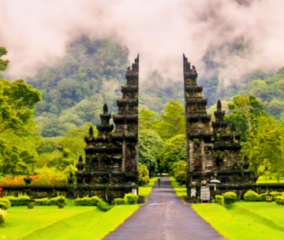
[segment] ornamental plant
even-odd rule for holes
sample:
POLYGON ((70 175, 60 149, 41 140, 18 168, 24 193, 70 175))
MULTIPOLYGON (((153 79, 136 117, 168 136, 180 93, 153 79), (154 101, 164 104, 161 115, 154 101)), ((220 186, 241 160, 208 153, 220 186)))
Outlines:
POLYGON ((237 196, 235 192, 230 191, 225 193, 224 192, 223 196, 225 204, 229 204, 233 203, 237 200, 237 196))
POLYGON ((244 200, 247 201, 251 202, 255 201, 259 201, 260 199, 260 195, 257 193, 251 190, 250 190, 246 192, 244 196, 244 200))
POLYGON ((0 198, 2 197, 2 193, 3 187, 2 189, 2 184, 0 184, 0 198))

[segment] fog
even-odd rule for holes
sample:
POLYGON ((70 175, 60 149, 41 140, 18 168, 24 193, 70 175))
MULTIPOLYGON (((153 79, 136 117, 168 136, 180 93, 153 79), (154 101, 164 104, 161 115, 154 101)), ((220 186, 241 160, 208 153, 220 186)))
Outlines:
POLYGON ((6 58, 12 61, 6 74, 13 78, 33 76, 40 67, 47 65, 51 65, 63 57, 66 51, 66 46, 75 38, 83 34, 87 35, 93 39, 110 38, 128 47, 130 51, 129 61, 133 61, 137 54, 140 53, 141 73, 140 78, 145 79, 149 73, 156 70, 167 80, 182 81, 182 54, 185 53, 191 63, 195 65, 200 76, 205 75, 207 70, 204 63, 204 56, 208 56, 208 49, 215 50, 210 54, 210 59, 218 63, 219 73, 219 79, 227 85, 235 81, 241 81, 242 75, 258 68, 274 70, 284 66, 284 30, 284 19, 283 15, 284 1, 274 0, 174 0, 145 0, 141 1, 125 0, 29 0, 23 1, 15 0, 0 0, 0 46, 5 46, 9 52, 6 58), (245 51, 234 53, 226 46, 240 39, 246 46, 245 51))

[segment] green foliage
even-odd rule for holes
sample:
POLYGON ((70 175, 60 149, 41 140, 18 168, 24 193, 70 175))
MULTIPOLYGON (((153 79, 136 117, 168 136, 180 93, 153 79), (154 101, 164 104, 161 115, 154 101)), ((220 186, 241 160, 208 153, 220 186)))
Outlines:
POLYGON ((97 206, 98 202, 102 200, 99 197, 95 196, 92 197, 90 197, 78 198, 74 200, 76 206, 97 206))
POLYGON ((102 200, 100 200, 99 202, 98 200, 97 207, 101 210, 107 212, 108 211, 113 207, 106 202, 102 200))
POLYGON ((34 150, 37 144, 40 140, 37 134, 33 114, 35 104, 41 100, 41 94, 38 90, 27 84, 22 80, 18 80, 11 82, 4 79, 0 79, 0 108, 1 112, 0 117, 0 173, 13 175, 26 174, 28 170, 37 160, 37 154, 34 150))
POLYGON ((222 195, 224 199, 224 203, 226 204, 230 204, 235 202, 237 200, 237 196, 235 192, 230 191, 228 192, 227 192, 222 195))
POLYGON ((0 209, 5 210, 6 210, 11 207, 11 203, 8 199, 4 198, 0 198, 0 209))
POLYGON ((137 204, 138 198, 138 196, 134 194, 130 193, 127 194, 126 193, 124 199, 126 204, 137 204))
POLYGON ((4 222, 5 221, 7 216, 7 212, 4 210, 0 209, 0 224, 4 222))
POLYGON ((236 127, 237 132, 241 133, 242 135, 242 141, 246 141, 248 132, 249 133, 251 133, 253 126, 252 126, 254 119, 259 117, 262 116, 267 116, 267 114, 264 110, 264 107, 262 102, 258 100, 254 96, 247 94, 243 94, 245 95, 239 95, 234 97, 232 103, 228 103, 229 110, 231 111, 230 114, 226 115, 225 118, 226 120, 229 124, 230 125, 234 123, 236 127))
POLYGON ((57 206, 58 206, 59 202, 60 199, 64 199, 64 203, 66 199, 64 196, 58 196, 53 198, 52 198, 48 200, 48 205, 57 206))
POLYGON ((114 204, 117 205, 124 205, 125 204, 125 200, 122 198, 118 198, 114 199, 114 204))
POLYGON ((178 183, 179 181, 179 185, 180 183, 181 185, 186 183, 187 171, 187 163, 184 161, 180 161, 173 163, 172 171, 173 175, 175 178, 178 183))
POLYGON ((143 108, 139 110, 139 130, 146 130, 144 129, 151 130, 156 130, 157 128, 158 123, 159 125, 158 113, 150 110, 148 109, 143 109, 143 108))
POLYGON ((0 71, 2 71, 6 70, 7 66, 8 68, 9 60, 5 60, 1 59, 2 56, 7 55, 8 52, 5 47, 1 47, 0 45, 0 71))
POLYGON ((224 197, 220 195, 215 195, 215 198, 216 202, 222 205, 226 204, 224 202, 224 197))
POLYGON ((145 185, 149 183, 149 172, 146 166, 146 165, 143 164, 139 162, 139 186, 141 186, 145 185))
POLYGON ((284 205, 284 196, 279 196, 275 198, 276 204, 279 205, 284 205))
POLYGON ((35 77, 29 80, 36 88, 40 89, 43 95, 43 101, 37 105, 36 114, 40 129, 44 137, 51 137, 65 134, 65 132, 83 126, 84 122, 92 122, 94 125, 100 122, 99 114, 101 114, 103 104, 107 103, 111 112, 116 111, 116 99, 121 97, 120 86, 125 83, 125 72, 127 68, 128 49, 110 40, 90 40, 87 36, 83 36, 71 42, 67 49, 67 55, 52 67, 45 67, 40 70, 35 77))
POLYGON ((162 149, 164 145, 164 143, 160 136, 154 131, 144 129, 146 130, 143 130, 139 131, 139 135, 138 139, 139 141, 138 152, 139 162, 147 166, 148 169, 151 174, 151 176, 155 174, 158 170, 157 158, 159 153, 162 149))
POLYGON ((34 199, 34 205, 37 206, 48 206, 49 204, 49 199, 47 198, 43 198, 39 199, 34 199))
POLYGON ((157 131, 160 136, 161 136, 163 140, 166 140, 171 138, 179 134, 185 134, 185 110, 184 108, 179 102, 170 100, 172 101, 169 101, 161 116, 162 119, 158 126, 157 131))
POLYGON ((186 161, 186 141, 185 136, 184 134, 180 134, 178 135, 173 137, 165 142, 165 144, 159 156, 160 162, 161 167, 163 168, 164 172, 168 172, 171 173, 173 169, 173 165, 175 162, 182 161, 186 161))
POLYGON ((12 207, 17 206, 27 206, 29 202, 30 198, 29 196, 23 195, 18 197, 8 196, 4 197, 9 200, 11 203, 12 207))
POLYGON ((260 195, 257 193, 251 190, 250 190, 246 192, 244 196, 244 200, 247 201, 252 202, 261 200, 260 199, 260 195))

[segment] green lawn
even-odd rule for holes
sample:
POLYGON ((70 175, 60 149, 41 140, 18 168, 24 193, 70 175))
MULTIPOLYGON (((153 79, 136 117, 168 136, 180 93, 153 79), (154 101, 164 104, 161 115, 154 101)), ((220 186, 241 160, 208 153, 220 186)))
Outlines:
POLYGON ((176 181, 174 177, 170 176, 172 177, 170 177, 171 183, 173 186, 177 195, 180 197, 182 196, 186 196, 187 194, 186 188, 185 185, 181 185, 176 181))
POLYGON ((284 240, 284 206, 278 205, 274 202, 270 203, 262 202, 237 202, 229 208, 216 204, 193 204, 192 206, 197 212, 200 215, 224 236, 229 239, 236 240, 253 240, 251 239, 266 240, 272 239, 275 240, 284 240))
POLYGON ((159 178, 157 177, 152 177, 150 180, 149 184, 148 184, 144 186, 139 186, 139 196, 142 196, 147 197, 150 193, 152 189, 152 188, 157 180, 159 178))
POLYGON ((40 240, 61 240, 65 239, 72 240, 82 239, 86 240, 91 239, 100 239, 116 228, 128 217, 139 208, 139 205, 124 205, 120 206, 116 206, 108 212, 104 212, 94 207, 82 207, 66 206, 63 210, 52 206, 37 206, 33 209, 27 209, 27 207, 13 207, 8 210, 8 214, 6 222, 0 226, 0 239, 10 240, 15 239, 40 240))

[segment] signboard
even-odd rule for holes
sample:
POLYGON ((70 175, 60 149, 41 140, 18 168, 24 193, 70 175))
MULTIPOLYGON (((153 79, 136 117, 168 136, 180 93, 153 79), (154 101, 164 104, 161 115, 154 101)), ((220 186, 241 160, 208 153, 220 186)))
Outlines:
POLYGON ((132 189, 132 194, 138 195, 137 194, 137 189, 132 189))
POLYGON ((201 202, 204 201, 210 201, 210 188, 208 187, 203 186, 202 188, 201 186, 201 190, 200 197, 201 202))

